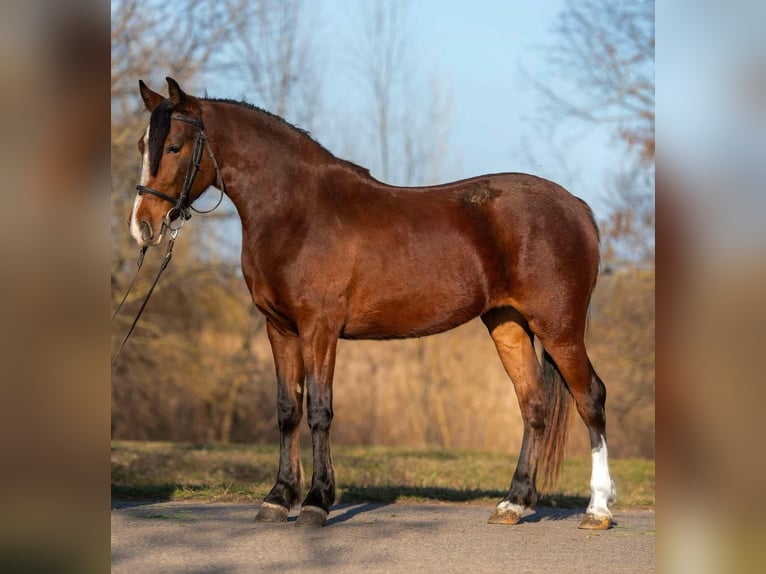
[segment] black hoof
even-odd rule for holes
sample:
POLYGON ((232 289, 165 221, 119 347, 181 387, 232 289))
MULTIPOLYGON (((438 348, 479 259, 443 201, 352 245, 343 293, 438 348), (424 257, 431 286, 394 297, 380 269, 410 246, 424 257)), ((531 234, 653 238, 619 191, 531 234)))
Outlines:
POLYGON ((268 502, 264 502, 261 507, 255 519, 256 522, 263 522, 278 523, 287 521, 288 514, 288 510, 280 505, 268 502))
POLYGON ((296 526, 303 527, 321 527, 325 525, 328 516, 328 512, 318 507, 312 506, 304 506, 301 510, 300 514, 296 523, 296 526))

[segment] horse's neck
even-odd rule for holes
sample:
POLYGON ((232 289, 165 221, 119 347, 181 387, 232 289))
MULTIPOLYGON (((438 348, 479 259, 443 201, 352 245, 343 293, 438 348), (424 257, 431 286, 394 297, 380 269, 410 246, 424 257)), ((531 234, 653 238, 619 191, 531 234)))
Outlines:
POLYGON ((365 169, 334 157, 306 135, 292 131, 291 127, 274 122, 279 121, 248 109, 226 109, 210 127, 211 139, 219 144, 218 154, 227 193, 237 208, 245 230, 268 226, 269 222, 291 214, 296 215, 303 209, 309 209, 317 195, 331 188, 347 188, 352 185, 357 189, 379 185, 365 169))
POLYGON ((236 110, 217 124, 213 121, 208 129, 212 141, 216 149, 216 155, 226 187, 226 193, 238 209, 241 217, 262 213, 275 206, 281 195, 288 192, 293 184, 293 180, 301 173, 299 158, 295 157, 299 151, 292 150, 289 142, 275 144, 264 139, 253 125, 253 118, 243 117, 238 119, 237 114, 254 113, 247 110, 236 110))

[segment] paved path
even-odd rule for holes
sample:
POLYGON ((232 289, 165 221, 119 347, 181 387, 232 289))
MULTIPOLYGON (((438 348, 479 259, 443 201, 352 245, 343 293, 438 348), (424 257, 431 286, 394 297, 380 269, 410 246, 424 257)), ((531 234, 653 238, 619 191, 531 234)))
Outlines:
POLYGON ((448 573, 467 572, 559 573, 572 572, 646 573, 654 571, 655 547, 655 513, 646 509, 615 512, 616 527, 603 533, 578 530, 581 512, 543 508, 514 526, 491 525, 486 522, 492 507, 454 504, 382 504, 338 505, 332 510, 327 526, 319 529, 296 528, 294 515, 287 524, 258 524, 253 521, 258 505, 163 503, 115 503, 111 517, 112 573, 157 573, 328 572, 335 574, 366 572, 448 573))

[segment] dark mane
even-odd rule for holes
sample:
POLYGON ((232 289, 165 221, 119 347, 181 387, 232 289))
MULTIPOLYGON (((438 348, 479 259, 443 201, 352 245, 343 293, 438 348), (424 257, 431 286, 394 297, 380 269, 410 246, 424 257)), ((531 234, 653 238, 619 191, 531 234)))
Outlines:
POLYGON ((212 103, 221 103, 230 104, 264 114, 268 117, 277 121, 285 126, 290 128, 300 134, 312 138, 309 132, 288 122, 287 120, 262 108, 247 102, 238 100, 222 98, 204 98, 204 101, 212 103))
POLYGON ((310 132, 295 125, 289 122, 280 116, 272 113, 264 109, 244 101, 222 98, 204 98, 203 101, 211 103, 222 103, 229 104, 244 108, 264 115, 268 118, 304 137, 308 138, 321 150, 332 158, 345 166, 362 175, 369 177, 370 174, 368 169, 359 165, 336 156, 319 142, 311 136, 310 132))

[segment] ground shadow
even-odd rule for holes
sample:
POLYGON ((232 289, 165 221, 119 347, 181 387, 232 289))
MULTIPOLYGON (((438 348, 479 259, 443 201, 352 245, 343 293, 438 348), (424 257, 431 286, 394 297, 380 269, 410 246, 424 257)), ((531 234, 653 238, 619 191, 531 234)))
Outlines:
POLYGON ((566 520, 574 516, 581 515, 584 513, 584 506, 580 508, 554 508, 542 506, 538 506, 534 513, 523 517, 519 523, 535 523, 547 521, 557 521, 566 520))
POLYGON ((364 502, 379 503, 394 503, 402 499, 413 500, 430 500, 446 502, 466 502, 478 500, 502 499, 506 492, 495 490, 450 488, 448 487, 418 487, 398 485, 372 486, 349 484, 340 485, 342 492, 340 501, 344 503, 360 503, 364 502))
POLYGON ((172 496, 180 490, 198 492, 208 489, 204 486, 173 483, 163 483, 144 485, 134 485, 114 484, 111 485, 111 504, 113 508, 124 508, 174 500, 172 496))
POLYGON ((359 515, 379 509, 388 505, 387 503, 362 503, 358 504, 348 503, 343 503, 333 507, 332 509, 331 516, 327 522, 327 525, 330 525, 345 522, 359 515))
MULTIPOLYGON (((416 487, 399 485, 373 486, 346 484, 340 487, 342 491, 340 501, 346 503, 360 503, 367 502, 394 503, 403 499, 410 501, 415 500, 431 500, 443 502, 466 502, 477 501, 498 502, 506 496, 506 491, 485 489, 469 489, 442 487, 416 487)), ((584 509, 588 503, 588 497, 570 495, 558 493, 552 493, 540 497, 537 507, 548 507, 552 509, 584 509)))

